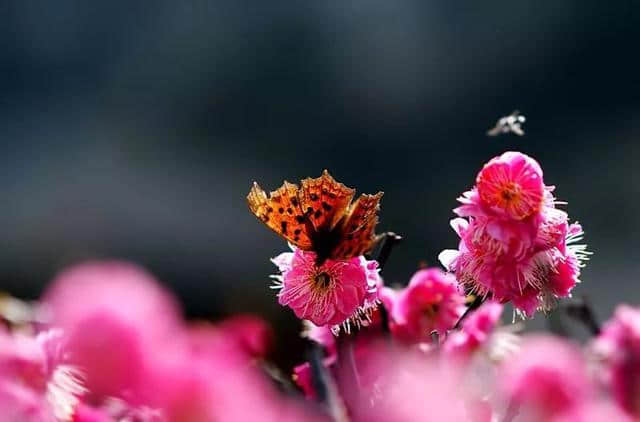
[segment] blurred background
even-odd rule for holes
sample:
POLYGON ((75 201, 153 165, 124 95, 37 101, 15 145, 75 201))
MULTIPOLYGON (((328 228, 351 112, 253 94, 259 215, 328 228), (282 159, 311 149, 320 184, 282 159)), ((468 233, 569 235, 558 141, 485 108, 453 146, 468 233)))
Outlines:
POLYGON ((383 275, 388 282, 406 282, 422 260, 436 266, 439 250, 457 247, 457 237, 448 224, 457 195, 470 187, 482 163, 506 150, 517 149, 535 157, 543 166, 546 183, 556 185, 559 199, 567 201, 570 216, 583 224, 593 257, 574 293, 587 295, 603 320, 619 301, 639 304, 640 164, 640 83, 638 64, 640 7, 632 1, 603 2, 569 1, 542 4, 537 1, 438 2, 373 0, 269 1, 97 1, 63 0, 55 2, 0 2, 0 290, 35 299, 57 271, 81 259, 113 257, 135 261, 150 270, 181 299, 188 317, 217 318, 238 311, 257 313, 274 323, 289 355, 298 353, 297 323, 289 310, 278 307, 267 276, 276 270, 268 259, 285 250, 286 244, 248 212, 244 196, 255 179, 267 190, 329 169, 336 178, 361 192, 385 191, 379 231, 395 230, 406 238, 394 252, 383 275), (526 116, 525 136, 486 137, 485 131, 516 108, 526 116))

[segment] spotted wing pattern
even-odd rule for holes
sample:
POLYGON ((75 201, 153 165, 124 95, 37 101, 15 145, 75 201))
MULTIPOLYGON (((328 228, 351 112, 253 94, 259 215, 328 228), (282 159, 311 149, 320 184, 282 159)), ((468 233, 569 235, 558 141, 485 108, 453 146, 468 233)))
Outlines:
POLYGON ((314 228, 318 232, 331 231, 344 215, 354 195, 355 191, 338 182, 325 169, 322 176, 314 179, 308 178, 301 181, 301 188, 299 191, 299 198, 302 209, 307 215, 314 228))
POLYGON ((297 247, 304 250, 308 250, 312 249, 311 235, 310 231, 311 227, 307 222, 307 216, 302 210, 299 199, 299 189, 297 185, 285 181, 281 187, 268 195, 255 181, 247 197, 248 204, 252 213, 270 228, 291 243, 297 247))
POLYGON ((342 259, 362 255, 370 251, 375 245, 379 238, 375 233, 375 228, 378 222, 378 213, 380 209, 380 201, 383 194, 384 193, 380 192, 374 195, 363 194, 354 202, 349 206, 346 216, 338 228, 340 231, 340 239, 338 244, 331 254, 331 258, 340 258, 342 259))
POLYGON ((303 250, 313 250, 317 246, 319 255, 326 246, 328 258, 343 259, 361 255, 371 251, 380 237, 375 234, 382 192, 372 195, 363 194, 355 202, 351 202, 356 191, 338 182, 325 170, 319 178, 308 178, 301 181, 301 187, 286 181, 280 188, 268 194, 255 182, 248 195, 247 199, 251 212, 266 225, 295 246, 303 250))

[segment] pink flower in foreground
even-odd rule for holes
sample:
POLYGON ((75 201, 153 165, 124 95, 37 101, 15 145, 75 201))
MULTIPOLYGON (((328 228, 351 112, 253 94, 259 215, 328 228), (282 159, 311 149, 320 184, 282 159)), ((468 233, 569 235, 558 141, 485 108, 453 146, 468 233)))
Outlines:
POLYGON ((345 260, 336 260, 328 259, 319 266, 316 265, 316 253, 296 249, 292 252, 284 253, 273 259, 282 274, 274 277, 277 281, 276 288, 280 289, 278 296, 280 305, 289 306, 299 318, 309 320, 318 326, 329 326, 337 330, 342 323, 348 328, 350 322, 367 324, 370 310, 375 306, 377 299, 377 287, 379 283, 377 264, 360 256, 345 260))
POLYGON ((621 409, 614 404, 604 401, 598 402, 585 402, 580 404, 574 408, 555 417, 550 422, 627 422, 634 422, 634 420, 630 417, 621 409))
POLYGON ((572 344, 556 338, 544 336, 532 336, 525 339, 519 352, 504 362, 499 378, 501 382, 505 403, 515 404, 520 407, 520 413, 527 416, 532 421, 543 420, 569 410, 590 398, 593 393, 593 387, 587 375, 586 366, 581 350, 572 344))
POLYGON ((267 322, 255 316, 249 315, 236 315, 228 318, 219 323, 216 327, 220 332, 220 336, 225 336, 229 339, 233 339, 237 344, 239 349, 245 351, 249 357, 258 358, 263 358, 269 353, 273 346, 274 336, 272 329, 267 322))
POLYGON ((626 305, 622 305, 617 308, 613 319, 606 323, 599 335, 592 345, 592 349, 601 360, 602 366, 602 380, 612 393, 613 397, 622 408, 636 417, 640 417, 640 310, 626 305))
POLYGON ((490 296, 503 303, 511 300, 518 311, 531 317, 537 309, 548 310, 554 305, 556 299, 569 296, 572 289, 579 280, 581 262, 587 258, 586 246, 574 244, 583 238, 580 224, 569 224, 567 213, 555 208, 556 202, 551 192, 553 188, 544 186, 541 167, 531 158, 518 152, 508 152, 488 162, 478 175, 475 187, 458 199, 463 204, 453 211, 460 216, 450 223, 461 239, 458 250, 445 250, 440 255, 440 260, 446 268, 455 273, 457 279, 466 289, 482 296, 490 296))
MULTIPOLYGON (((427 356, 413 349, 396 348, 390 349, 382 342, 372 344, 369 351, 369 365, 358 368, 362 378, 376 380, 374 388, 367 394, 355 392, 347 402, 352 422, 374 421, 387 422, 405 421, 428 422, 453 421, 460 422, 488 422, 492 419, 490 409, 471 403, 465 391, 465 380, 459 377, 460 372, 439 364, 436 355, 427 356), (473 412, 469 412, 469 407, 473 407, 473 412)), ((346 368, 338 368, 338 380, 341 372, 345 372, 346 368)))
POLYGON ((66 336, 70 362, 82 369, 87 387, 90 391, 91 400, 98 401, 105 397, 117 397, 134 401, 143 400, 149 356, 163 350, 163 345, 173 343, 183 330, 178 308, 173 299, 148 273, 134 265, 122 262, 88 262, 74 266, 58 275, 44 296, 43 302, 51 315, 51 324, 62 329, 66 336))
POLYGON ((311 409, 306 409, 303 403, 289 399, 279 394, 268 380, 252 365, 248 365, 243 351, 233 352, 233 346, 238 344, 232 339, 228 345, 222 344, 227 336, 221 338, 215 327, 202 326, 190 332, 187 340, 151 360, 150 382, 155 386, 151 403, 152 407, 161 409, 166 420, 172 422, 205 422, 221 420, 235 422, 250 420, 271 421, 299 421, 306 420, 315 421, 324 420, 311 409))
POLYGON ((76 368, 66 363, 62 350, 62 334, 58 331, 45 331, 34 337, 23 334, 0 331, 0 414, 3 420, 33 422, 52 422, 60 420, 70 420, 85 390, 81 384, 81 372, 76 368))
POLYGON ((305 362, 293 368, 293 374, 292 378, 295 383, 302 391, 305 397, 309 399, 315 400, 317 397, 317 393, 314 385, 313 384, 313 377, 312 370, 311 366, 309 362, 305 362))
POLYGON ((438 332, 442 337, 453 327, 464 311, 465 297, 460 291, 454 277, 436 268, 420 270, 413 275, 407 287, 396 293, 389 292, 385 290, 383 302, 388 306, 390 319, 390 329, 394 336, 404 341, 411 342, 430 341, 432 331, 438 332))
MULTIPOLYGON (((51 323, 62 328, 67 340, 64 349, 69 361, 77 367, 86 382, 81 405, 74 408, 73 422, 109 422, 122 421, 175 422, 244 421, 250 419, 277 421, 324 420, 312 409, 306 409, 302 403, 281 396, 253 363, 268 352, 271 342, 271 329, 262 321, 254 317, 239 316, 217 324, 201 324, 190 326, 184 323, 172 297, 148 273, 133 265, 120 262, 92 262, 75 266, 59 275, 45 296, 44 302, 51 317, 51 323)), ((50 422, 46 419, 34 419, 33 422, 50 422)))
POLYGON ((452 333, 448 336, 443 346, 443 352, 450 357, 456 358, 467 359, 476 351, 489 343, 490 339, 496 327, 499 323, 503 310, 503 305, 493 301, 488 301, 475 311, 464 321, 460 330, 452 333))

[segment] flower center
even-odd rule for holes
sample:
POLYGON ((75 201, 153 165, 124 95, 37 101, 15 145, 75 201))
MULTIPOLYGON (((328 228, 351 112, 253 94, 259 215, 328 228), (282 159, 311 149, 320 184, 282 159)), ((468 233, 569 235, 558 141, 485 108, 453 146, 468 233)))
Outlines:
POLYGON ((314 287, 318 288, 323 290, 328 288, 331 282, 331 278, 329 274, 325 272, 319 272, 321 273, 317 273, 314 277, 314 287))
POLYGON ((422 314, 430 320, 434 318, 437 314, 439 309, 439 305, 438 303, 434 303, 424 306, 422 309, 422 314))
POLYGON ((507 206, 509 203, 518 201, 520 194, 520 186, 515 183, 512 182, 505 184, 502 188, 500 192, 500 197, 504 206, 507 206))

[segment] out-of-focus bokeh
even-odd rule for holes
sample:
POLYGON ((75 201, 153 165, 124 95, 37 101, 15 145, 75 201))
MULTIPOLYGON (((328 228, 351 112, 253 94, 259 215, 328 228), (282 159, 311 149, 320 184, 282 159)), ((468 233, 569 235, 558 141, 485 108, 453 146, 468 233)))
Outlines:
POLYGON ((290 311, 277 305, 268 277, 276 269, 268 260, 288 247, 249 213, 244 198, 254 179, 267 189, 329 169, 337 179, 364 192, 384 191, 380 230, 400 232, 406 240, 394 253, 383 275, 388 282, 405 282, 423 260, 436 266, 439 250, 456 247, 456 236, 448 224, 457 195, 470 187, 482 163, 505 150, 518 149, 538 159, 559 199, 567 201, 569 214, 583 224, 593 257, 574 293, 588 295, 600 317, 608 316, 616 302, 640 303, 639 275, 640 195, 640 83, 637 50, 640 39, 640 7, 632 1, 604 2, 568 1, 542 4, 536 1, 443 2, 374 0, 290 2, 270 1, 124 1, 92 2, 64 0, 53 2, 3 2, 0 6, 0 209, 1 223, 0 290, 34 299, 59 269, 88 257, 128 258, 147 267, 180 296, 190 317, 216 317, 243 310, 263 315, 280 327, 281 341, 295 341, 297 324, 290 311), (489 139, 484 132, 516 108, 526 116, 525 136, 505 135, 489 139))

